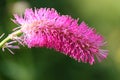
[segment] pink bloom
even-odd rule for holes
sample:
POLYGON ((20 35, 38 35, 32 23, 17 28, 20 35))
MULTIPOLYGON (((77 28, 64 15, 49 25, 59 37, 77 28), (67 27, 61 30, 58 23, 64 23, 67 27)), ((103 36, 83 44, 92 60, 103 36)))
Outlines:
POLYGON ((24 12, 24 17, 16 15, 15 14, 15 18, 14 22, 20 25, 23 33, 22 37, 24 42, 29 48, 34 47, 42 47, 53 48, 58 51, 66 55, 68 55, 76 60, 81 61, 87 63, 93 64, 95 61, 94 57, 95 55, 98 59, 100 61, 106 58, 107 56, 107 51, 101 49, 101 46, 103 46, 104 41, 102 36, 96 33, 95 30, 90 28, 83 22, 79 25, 78 26, 78 21, 67 15, 60 15, 55 9, 45 8, 41 8, 39 9, 35 9, 34 11, 31 9, 26 9, 25 14, 24 12))

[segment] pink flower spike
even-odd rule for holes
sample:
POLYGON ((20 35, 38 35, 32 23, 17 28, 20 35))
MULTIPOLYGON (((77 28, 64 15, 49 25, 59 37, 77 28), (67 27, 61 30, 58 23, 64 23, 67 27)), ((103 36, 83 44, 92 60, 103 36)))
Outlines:
POLYGON ((92 65, 95 61, 94 56, 96 56, 97 57, 99 61, 101 61, 107 57, 107 52, 103 50, 101 50, 101 47, 104 46, 104 40, 102 36, 96 33, 96 31, 88 26, 85 22, 82 22, 79 26, 78 21, 79 20, 74 19, 71 17, 67 15, 60 15, 55 9, 51 8, 42 8, 38 9, 33 9, 35 10, 30 9, 26 9, 23 17, 21 16, 15 15, 15 20, 12 20, 16 23, 20 25, 20 28, 23 33, 21 36, 21 39, 23 39, 23 43, 29 47, 29 48, 36 47, 43 47, 52 48, 58 51, 75 59, 76 60, 81 61, 85 63, 89 63, 92 65))

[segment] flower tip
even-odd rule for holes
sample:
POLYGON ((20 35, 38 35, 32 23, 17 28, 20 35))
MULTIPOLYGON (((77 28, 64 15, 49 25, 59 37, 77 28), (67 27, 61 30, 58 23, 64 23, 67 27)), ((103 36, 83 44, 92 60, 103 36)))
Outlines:
POLYGON ((82 21, 80 24, 80 26, 86 26, 88 25, 84 22, 86 21, 82 21))
POLYGON ((103 61, 102 60, 107 58, 108 54, 108 50, 100 50, 100 52, 96 54, 96 56, 99 62, 103 61))

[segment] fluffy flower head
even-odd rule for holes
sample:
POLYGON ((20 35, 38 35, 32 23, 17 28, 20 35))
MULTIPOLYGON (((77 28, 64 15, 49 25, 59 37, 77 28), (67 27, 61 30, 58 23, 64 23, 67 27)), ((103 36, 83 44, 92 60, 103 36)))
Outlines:
POLYGON ((97 32, 93 29, 88 27, 85 22, 82 22, 79 26, 78 21, 79 20, 74 19, 71 17, 67 15, 60 15, 55 9, 45 8, 39 8, 41 9, 36 9, 34 10, 30 9, 26 9, 23 17, 21 16, 15 15, 15 19, 14 22, 20 25, 23 33, 22 37, 24 42, 29 48, 34 47, 43 47, 52 48, 66 55, 68 55, 76 60, 81 61, 87 63, 93 64, 95 61, 94 57, 96 56, 99 62, 107 57, 107 52, 106 50, 102 50, 101 48, 104 44, 104 40, 102 36, 96 33, 97 32))

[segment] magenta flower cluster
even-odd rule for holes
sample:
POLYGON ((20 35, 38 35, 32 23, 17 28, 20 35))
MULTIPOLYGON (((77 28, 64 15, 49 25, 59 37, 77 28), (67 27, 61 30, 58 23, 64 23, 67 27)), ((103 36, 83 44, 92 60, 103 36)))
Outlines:
POLYGON ((79 20, 74 19, 71 17, 67 15, 60 15, 55 9, 51 8, 39 8, 41 9, 36 9, 34 10, 30 9, 26 9, 24 15, 25 16, 21 16, 15 15, 15 19, 14 22, 20 25, 21 30, 23 33, 22 37, 24 42, 29 48, 34 47, 43 47, 52 48, 58 51, 75 59, 76 60, 81 61, 85 63, 89 63, 92 65, 95 61, 94 57, 96 56, 99 62, 100 61, 101 61, 107 57, 107 50, 102 50, 101 48, 104 44, 104 40, 102 36, 96 33, 94 29, 88 27, 85 22, 82 22, 79 26, 78 21, 79 20))

